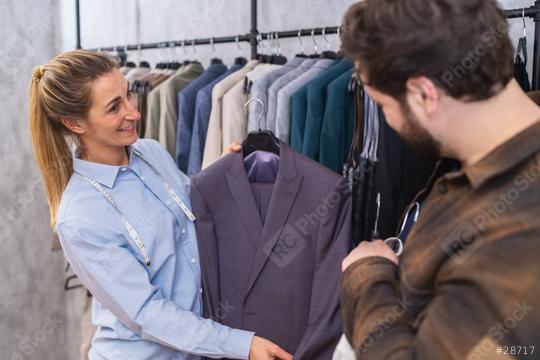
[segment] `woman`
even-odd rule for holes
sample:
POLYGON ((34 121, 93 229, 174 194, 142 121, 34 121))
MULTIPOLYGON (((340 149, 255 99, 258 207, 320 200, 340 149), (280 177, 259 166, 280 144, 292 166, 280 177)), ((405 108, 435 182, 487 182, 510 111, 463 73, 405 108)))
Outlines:
POLYGON ((57 231, 64 251, 78 277, 94 296, 93 321, 98 327, 89 355, 89 359, 197 359, 201 356, 246 359, 293 359, 276 345, 249 332, 226 327, 208 319, 201 318, 202 302, 201 278, 193 216, 188 198, 189 179, 178 170, 173 160, 162 146, 152 140, 138 140, 134 123, 141 120, 127 83, 114 61, 105 55, 88 51, 72 51, 58 56, 45 65, 35 69, 30 86, 30 129, 35 153, 45 183, 52 225, 57 231), (66 137, 72 140, 76 150, 72 153, 66 137))

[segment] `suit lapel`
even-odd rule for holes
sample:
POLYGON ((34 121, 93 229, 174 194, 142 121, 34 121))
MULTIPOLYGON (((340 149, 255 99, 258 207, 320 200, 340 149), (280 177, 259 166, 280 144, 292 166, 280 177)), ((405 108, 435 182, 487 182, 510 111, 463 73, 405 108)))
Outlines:
POLYGON ((258 242, 255 256, 250 273, 249 280, 244 299, 245 300, 271 254, 274 246, 280 237, 287 219, 295 201, 300 186, 302 181, 302 175, 296 173, 295 155, 293 151, 286 145, 282 143, 280 153, 280 160, 278 172, 271 199, 265 224, 258 242))
POLYGON ((226 173, 226 178, 228 186, 230 189, 241 217, 241 220, 245 227, 254 246, 256 248, 261 237, 263 226, 259 215, 259 211, 254 198, 244 167, 242 154, 234 154, 235 158, 231 170, 226 173))

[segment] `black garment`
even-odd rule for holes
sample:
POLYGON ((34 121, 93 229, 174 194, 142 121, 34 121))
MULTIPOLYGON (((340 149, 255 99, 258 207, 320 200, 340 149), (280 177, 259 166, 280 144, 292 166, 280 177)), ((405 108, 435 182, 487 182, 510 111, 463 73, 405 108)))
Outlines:
POLYGON ((353 247, 363 240, 370 240, 375 226, 377 211, 377 194, 380 194, 381 203, 377 229, 379 238, 383 239, 397 235, 401 217, 415 196, 427 183, 437 162, 419 158, 387 123, 381 111, 381 116, 379 136, 378 161, 372 162, 358 157, 353 161, 355 154, 351 154, 349 161, 345 166, 345 175, 348 179, 353 195, 353 226, 352 230, 353 238, 353 247))
POLYGON ((531 87, 526 67, 527 67, 527 47, 526 38, 522 37, 524 38, 520 38, 515 62, 514 71, 514 76, 524 91, 527 92, 531 91, 531 87))

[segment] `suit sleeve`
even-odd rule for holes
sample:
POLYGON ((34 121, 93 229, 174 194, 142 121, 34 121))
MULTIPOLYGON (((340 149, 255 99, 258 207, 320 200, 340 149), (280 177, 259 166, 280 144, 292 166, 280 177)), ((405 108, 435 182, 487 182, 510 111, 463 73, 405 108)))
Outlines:
POLYGON ((165 296, 160 288, 153 284, 144 266, 118 237, 101 224, 82 219, 73 219, 58 224, 58 232, 65 253, 78 277, 100 303, 115 315, 124 325, 144 339, 164 345, 179 351, 214 358, 225 358, 247 359, 252 339, 253 333, 232 329, 210 320, 203 319, 192 312, 179 307, 165 296))
POLYGON ((311 296, 308 327, 295 354, 293 359, 317 360, 330 359, 342 333, 342 325, 339 298, 339 286, 341 278, 341 263, 348 253, 351 237, 351 219, 352 199, 345 180, 341 177, 333 186, 323 201, 323 205, 327 210, 326 215, 321 217, 316 253, 317 261, 314 274, 311 296))
POLYGON ((218 246, 214 223, 206 202, 197 186, 197 181, 198 177, 194 177, 190 186, 191 192, 190 196, 193 210, 197 220, 195 224, 196 228, 202 275, 204 312, 204 316, 218 321, 222 318, 219 307, 220 300, 219 287, 219 265, 218 246))

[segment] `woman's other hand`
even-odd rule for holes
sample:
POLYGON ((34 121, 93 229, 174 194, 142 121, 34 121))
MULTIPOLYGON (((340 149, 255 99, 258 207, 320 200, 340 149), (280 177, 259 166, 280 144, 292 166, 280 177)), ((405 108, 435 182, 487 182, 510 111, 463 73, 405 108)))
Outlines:
POLYGON ((291 360, 293 359, 292 355, 288 353, 272 342, 258 336, 254 336, 251 346, 249 356, 249 360, 271 360, 276 359, 287 360, 291 360))
POLYGON ((230 144, 228 148, 226 148, 222 155, 222 157, 234 152, 239 152, 243 149, 242 148, 241 144, 235 142, 231 144, 230 144))

